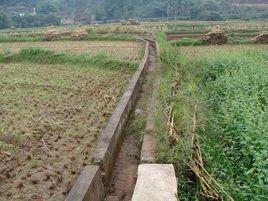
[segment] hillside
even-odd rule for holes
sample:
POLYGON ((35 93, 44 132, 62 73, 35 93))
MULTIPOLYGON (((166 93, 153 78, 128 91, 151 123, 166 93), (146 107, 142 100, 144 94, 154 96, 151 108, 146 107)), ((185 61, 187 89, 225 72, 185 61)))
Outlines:
POLYGON ((135 18, 149 20, 175 20, 173 19, 192 20, 215 20, 238 19, 246 20, 249 19, 267 19, 268 11, 266 6, 256 6, 243 6, 243 5, 264 3, 268 3, 267 0, 225 0, 221 1, 213 0, 149 0, 137 0, 134 2, 131 0, 112 0, 108 1, 104 0, 2 0, 0 3, 0 28, 4 28, 13 25, 17 27, 46 26, 44 25, 53 24, 57 25, 61 23, 67 24, 78 23, 90 23, 95 21, 108 22, 117 21, 130 18, 135 18))

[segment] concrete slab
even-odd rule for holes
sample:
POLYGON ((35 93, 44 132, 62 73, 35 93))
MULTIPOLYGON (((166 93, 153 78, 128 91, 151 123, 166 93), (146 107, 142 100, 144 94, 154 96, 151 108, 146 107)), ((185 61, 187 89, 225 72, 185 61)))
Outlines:
POLYGON ((155 141, 155 136, 154 138, 153 134, 145 134, 144 138, 141 152, 140 161, 142 163, 154 163, 155 161, 155 146, 156 142, 155 141))
POLYGON ((88 166, 83 169, 80 174, 73 187, 67 197, 65 201, 103 201, 105 194, 104 186, 102 180, 102 176, 100 170, 98 166, 88 166))
POLYGON ((132 201, 178 201, 177 194, 177 182, 173 165, 167 164, 143 164, 139 166, 138 173, 138 177, 136 185, 132 199, 132 201))

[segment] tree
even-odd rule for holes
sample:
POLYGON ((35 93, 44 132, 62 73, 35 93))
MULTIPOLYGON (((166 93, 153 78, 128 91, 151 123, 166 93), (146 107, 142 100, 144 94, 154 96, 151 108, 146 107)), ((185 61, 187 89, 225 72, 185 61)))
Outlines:
POLYGON ((43 3, 37 7, 37 13, 40 14, 48 14, 57 12, 57 9, 55 5, 45 2, 46 3, 43 3))
POLYGON ((8 21, 7 16, 4 12, 0 11, 0 29, 4 29, 8 27, 8 21))

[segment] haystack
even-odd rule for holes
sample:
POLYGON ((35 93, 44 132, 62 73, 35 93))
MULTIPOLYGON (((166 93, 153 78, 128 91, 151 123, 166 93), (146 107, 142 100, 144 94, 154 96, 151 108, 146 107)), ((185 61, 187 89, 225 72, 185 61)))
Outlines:
POLYGON ((264 32, 260 34, 255 37, 255 41, 259 43, 268 43, 268 32, 264 32))
POLYGON ((140 25, 142 24, 138 21, 133 19, 129 19, 128 21, 121 21, 121 25, 140 25))
POLYGON ((228 40, 228 35, 218 24, 217 26, 213 28, 210 32, 205 35, 202 39, 205 43, 207 43, 215 45, 217 45, 215 44, 220 45, 225 44, 228 40))
POLYGON ((53 41, 58 39, 60 37, 60 33, 53 27, 55 26, 50 26, 48 30, 44 33, 44 38, 49 41, 53 41))
POLYGON ((79 28, 73 32, 71 36, 73 40, 81 40, 85 38, 88 34, 88 33, 85 29, 79 28))
POLYGON ((128 21, 128 25, 140 25, 142 24, 138 21, 133 19, 129 19, 128 21))

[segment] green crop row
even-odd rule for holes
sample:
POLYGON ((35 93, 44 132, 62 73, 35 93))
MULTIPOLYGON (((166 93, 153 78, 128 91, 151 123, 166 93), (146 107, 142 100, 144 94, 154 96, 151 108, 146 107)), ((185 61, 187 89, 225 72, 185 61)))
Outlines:
POLYGON ((126 68, 133 70, 137 68, 138 64, 137 62, 125 61, 105 55, 103 52, 93 56, 88 54, 82 54, 78 55, 74 54, 58 53, 52 52, 54 51, 45 50, 37 48, 28 48, 22 49, 19 53, 13 54, 0 54, 0 63, 17 62, 31 62, 45 64, 72 64, 91 67, 97 67, 113 69, 126 68))

